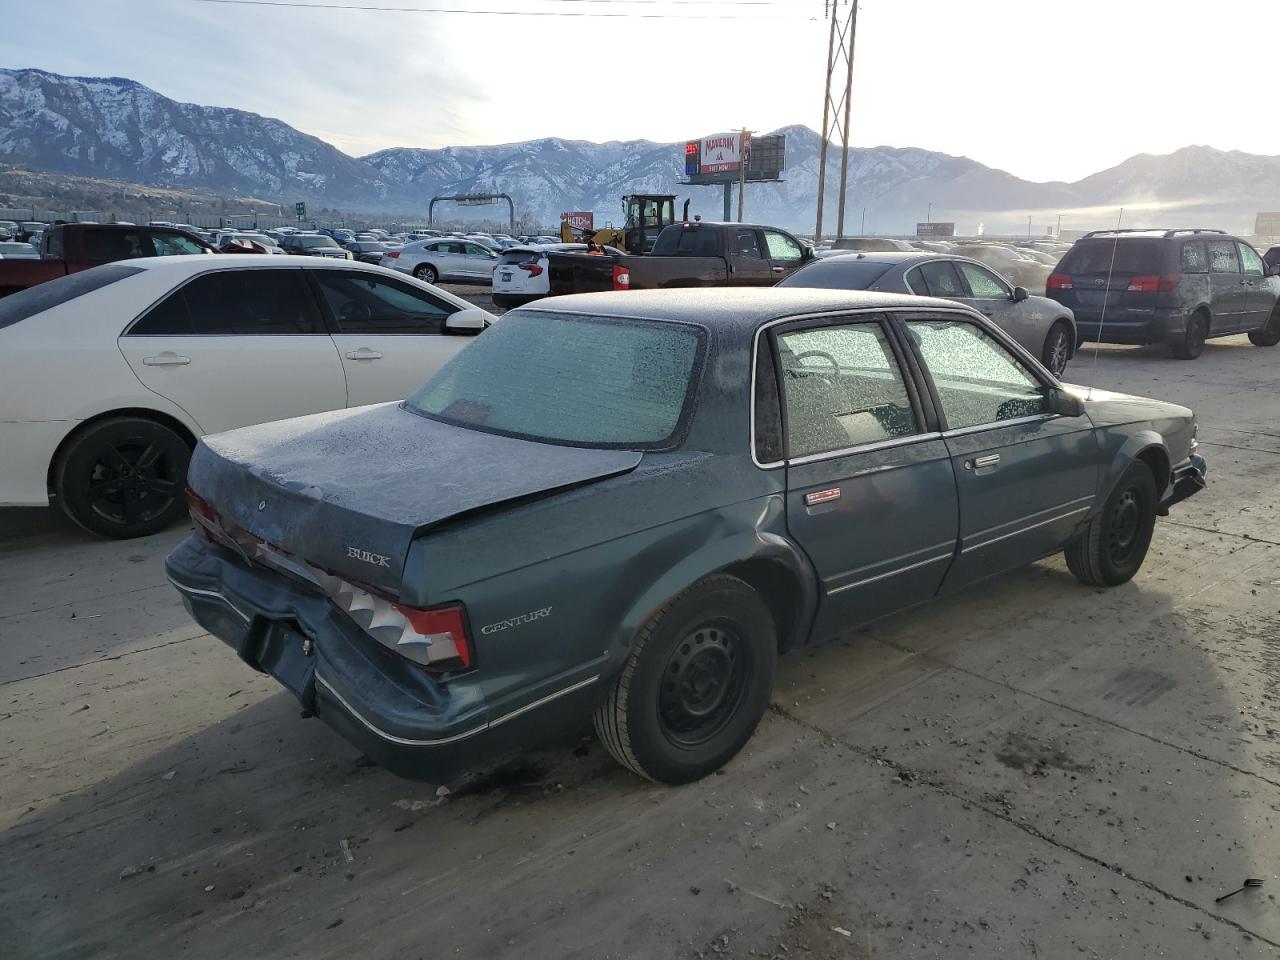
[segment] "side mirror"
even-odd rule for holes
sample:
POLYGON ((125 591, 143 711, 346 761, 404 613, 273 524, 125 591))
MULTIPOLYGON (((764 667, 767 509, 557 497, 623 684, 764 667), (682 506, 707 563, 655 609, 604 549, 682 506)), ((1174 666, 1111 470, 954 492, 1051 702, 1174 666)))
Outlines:
POLYGON ((1278 263, 1266 267, 1266 275, 1271 277, 1280 276, 1280 263, 1278 263))
POLYGON ((482 309, 471 307, 459 310, 447 318, 444 325, 446 333, 461 335, 475 335, 483 331, 488 324, 490 318, 482 309))
POLYGON ((813 246, 809 244, 804 244, 802 247, 802 262, 806 262, 815 259, 816 254, 813 246))
POLYGON ((1060 388, 1054 387, 1047 390, 1046 395, 1045 412, 1065 417, 1079 417, 1084 415, 1084 406, 1082 401, 1077 397, 1060 388))
POLYGON ((1029 294, 1026 288, 1021 286, 1016 286, 1013 290, 1012 298, 1014 302, 1021 302, 1028 299, 1029 294))

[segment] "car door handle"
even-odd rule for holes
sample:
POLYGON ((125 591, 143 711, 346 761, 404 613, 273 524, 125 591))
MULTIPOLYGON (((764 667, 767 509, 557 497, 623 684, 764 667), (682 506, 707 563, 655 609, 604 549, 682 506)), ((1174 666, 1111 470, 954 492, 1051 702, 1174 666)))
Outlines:
POLYGON ((1001 459, 1000 454, 990 454, 966 461, 964 465, 967 469, 980 469, 994 467, 1000 463, 1001 459))
POLYGON ((188 365, 192 360, 188 357, 179 355, 169 352, 164 352, 156 356, 144 357, 142 361, 144 365, 151 366, 167 366, 188 365))
POLYGON ((357 350, 346 352, 345 356, 349 359, 358 360, 374 360, 383 358, 383 353, 364 347, 357 350))
POLYGON ((772 273, 783 273, 785 270, 785 268, 781 266, 772 266, 772 273))

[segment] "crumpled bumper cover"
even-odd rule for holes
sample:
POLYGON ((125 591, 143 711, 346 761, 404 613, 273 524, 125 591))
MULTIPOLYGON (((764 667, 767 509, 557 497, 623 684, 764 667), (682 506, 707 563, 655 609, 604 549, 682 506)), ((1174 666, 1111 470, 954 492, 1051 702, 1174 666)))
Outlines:
MULTIPOLYGON (((365 754, 399 776, 438 783, 526 744, 530 725, 502 723, 491 719, 479 677, 463 674, 441 679, 386 648, 367 634, 319 590, 271 570, 247 564, 228 549, 211 543, 198 533, 187 538, 166 560, 166 571, 192 617, 255 669, 272 675, 298 698, 306 712, 317 716, 365 754)), ((574 698, 559 695, 588 689, 595 677, 560 690, 554 699, 561 707, 574 698)), ((543 705, 537 700, 518 713, 543 705)))
POLYGON ((1203 456, 1193 454, 1188 461, 1174 470, 1169 492, 1160 505, 1160 514, 1167 514, 1168 508, 1187 499, 1205 488, 1207 481, 1207 463, 1203 456))

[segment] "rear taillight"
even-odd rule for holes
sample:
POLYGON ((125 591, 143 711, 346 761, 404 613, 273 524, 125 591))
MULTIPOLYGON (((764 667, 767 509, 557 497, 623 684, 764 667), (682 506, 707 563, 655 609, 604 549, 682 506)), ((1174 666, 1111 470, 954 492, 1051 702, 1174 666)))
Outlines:
POLYGON ((629 290, 631 280, 629 268, 615 264, 612 271, 613 287, 614 290, 629 290))
POLYGON ((406 618, 418 637, 402 637, 397 645, 398 652, 433 670, 465 669, 472 665, 472 656, 469 639, 467 635, 463 608, 457 605, 421 610, 393 602, 394 607, 406 618), (413 655, 412 647, 418 644, 428 648, 425 657, 413 655))
POLYGON ((537 277, 543 273, 543 269, 540 265, 533 263, 521 263, 517 266, 528 273, 530 278, 537 277))
POLYGON ((1070 275, 1059 273, 1053 273, 1047 278, 1046 285, 1046 290, 1066 290, 1073 289, 1073 283, 1070 275))
POLYGON ((401 254, 397 251, 389 251, 385 253, 385 257, 392 259, 398 259, 401 254))
POLYGON ((1143 275, 1131 277, 1127 288, 1127 292, 1157 293, 1162 292, 1168 292, 1176 289, 1179 281, 1179 275, 1143 275))
POLYGON ((188 486, 185 491, 190 517, 195 527, 209 542, 226 543, 228 538, 222 527, 220 515, 212 506, 188 486))

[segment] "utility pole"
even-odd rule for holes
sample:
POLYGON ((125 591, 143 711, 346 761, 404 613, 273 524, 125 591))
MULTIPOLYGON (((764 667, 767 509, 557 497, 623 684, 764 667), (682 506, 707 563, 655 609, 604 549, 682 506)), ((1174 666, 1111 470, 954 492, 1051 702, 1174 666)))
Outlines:
POLYGON ((743 223, 746 170, 749 158, 749 148, 751 132, 744 128, 739 131, 739 165, 740 169, 738 189, 737 223, 743 223))
POLYGON ((837 235, 843 237, 846 193, 855 30, 856 26, 857 0, 843 0, 846 9, 842 13, 838 7, 842 0, 824 0, 824 15, 830 18, 827 66, 824 94, 823 127, 820 148, 818 179, 818 199, 815 230, 815 243, 822 239, 823 212, 829 140, 836 130, 840 131, 842 152, 837 224, 837 235), (838 99, 834 94, 833 85, 839 78, 843 66, 843 83, 838 99))
POLYGON ((932 202, 928 202, 927 207, 927 212, 926 223, 932 223, 931 214, 932 202))
POLYGON ((1060 212, 1057 216, 1057 227, 1055 235, 1056 237, 1060 237, 1061 231, 1062 214, 1060 212))

